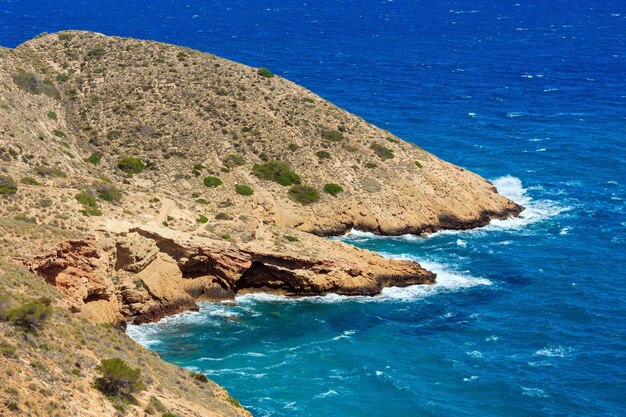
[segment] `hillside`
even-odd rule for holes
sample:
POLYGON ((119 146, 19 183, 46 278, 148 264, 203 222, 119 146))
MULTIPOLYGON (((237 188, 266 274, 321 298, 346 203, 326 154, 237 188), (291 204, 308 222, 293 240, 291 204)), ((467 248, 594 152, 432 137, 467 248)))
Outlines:
POLYGON ((150 393, 179 415, 230 415, 242 411, 227 400, 227 394, 210 382, 195 384, 191 391, 180 388, 188 373, 175 369, 133 345, 122 333, 105 326, 132 321, 138 323, 156 320, 166 315, 197 308, 196 301, 232 299, 237 292, 264 291, 290 295, 338 294, 377 295, 384 287, 435 283, 435 275, 413 262, 386 259, 374 253, 322 237, 344 233, 354 228, 381 234, 425 233, 443 229, 462 229, 485 225, 492 219, 517 215, 523 208, 498 194, 490 183, 372 125, 265 69, 256 69, 190 49, 148 41, 111 37, 87 32, 69 31, 37 37, 13 49, 0 49, 0 211, 4 236, 1 259, 3 311, 45 295, 53 298, 56 311, 48 331, 39 336, 24 336, 8 324, 0 322, 6 344, 24 349, 24 356, 0 356, 5 369, 18 368, 6 381, 21 381, 18 390, 7 397, 30 398, 43 415, 47 396, 29 394, 28 380, 66 371, 73 359, 91 363, 84 380, 64 380, 68 392, 82 392, 71 410, 59 411, 58 415, 83 415, 98 402, 97 415, 109 415, 111 404, 89 384, 98 359, 112 355, 111 346, 133 366, 139 366, 153 381, 129 414, 147 408, 150 393), (65 358, 70 343, 86 341, 84 359, 65 358), (44 361, 46 371, 34 376, 28 361, 44 361), (56 346, 59 356, 44 355, 38 345, 56 346), (181 374, 181 380, 160 379, 164 373, 181 374), (64 335, 70 331, 77 332, 69 342, 64 335))

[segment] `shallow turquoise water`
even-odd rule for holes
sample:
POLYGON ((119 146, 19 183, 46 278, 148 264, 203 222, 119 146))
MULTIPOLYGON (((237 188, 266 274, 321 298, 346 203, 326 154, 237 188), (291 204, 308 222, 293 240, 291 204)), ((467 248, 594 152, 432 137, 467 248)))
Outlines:
POLYGON ((42 31, 78 28, 183 44, 256 66, 265 66, 439 156, 493 180, 501 191, 529 207, 522 220, 501 222, 476 231, 438 234, 426 239, 413 237, 381 238, 357 233, 344 240, 395 257, 415 259, 440 272, 437 286, 390 290, 376 299, 319 298, 290 301, 259 296, 239 298, 237 306, 203 305, 200 313, 185 314, 139 328, 131 327, 128 333, 170 361, 208 373, 258 416, 622 416, 626 407, 625 239, 626 51, 626 6, 623 1, 437 1, 258 1, 156 0, 148 3, 113 0, 51 1, 0 0, 0 45, 12 46, 42 31))

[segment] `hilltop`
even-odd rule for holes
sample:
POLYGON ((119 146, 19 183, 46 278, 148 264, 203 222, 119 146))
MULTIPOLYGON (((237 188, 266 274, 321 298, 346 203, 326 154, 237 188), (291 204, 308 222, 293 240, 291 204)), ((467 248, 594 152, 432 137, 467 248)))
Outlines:
MULTIPOLYGON (((520 213, 523 208, 500 195, 488 181, 370 124, 266 69, 253 68, 191 49, 149 41, 111 37, 89 32, 67 31, 38 37, 12 49, 0 48, 0 213, 3 218, 2 294, 7 296, 6 309, 50 291, 58 309, 52 340, 70 325, 81 335, 91 332, 89 323, 141 323, 197 307, 196 300, 231 300, 236 293, 266 291, 290 295, 326 294, 376 295, 385 287, 435 283, 435 275, 413 262, 386 259, 374 253, 323 238, 356 229, 391 235, 476 227, 520 213)), ((216 385, 202 392, 178 393, 175 380, 162 394, 152 383, 148 391, 181 415, 242 413, 216 385)), ((122 334, 106 327, 99 339, 123 338, 122 355, 158 380, 168 366, 140 349, 135 358, 131 342, 122 334)), ((89 348, 92 365, 85 374, 92 377, 96 358, 111 354, 95 339, 89 348)), ((85 390, 105 409, 109 404, 87 384, 80 388, 69 381, 68 390, 85 390)), ((0 329, 9 346, 19 336, 5 323, 0 329)), ((67 415, 82 415, 90 405, 78 399, 67 415)), ((145 394, 131 413, 146 407, 150 399, 145 394)), ((8 370, 16 357, 0 356, 8 370)), ((33 358, 41 354, 29 335, 33 358)), ((18 372, 23 383, 33 371, 18 372)), ((36 408, 47 400, 34 396, 36 408)), ((31 389, 22 383, 20 398, 31 389)), ((45 366, 50 371, 58 361, 45 366)), ((59 343, 58 352, 68 350, 59 343)))

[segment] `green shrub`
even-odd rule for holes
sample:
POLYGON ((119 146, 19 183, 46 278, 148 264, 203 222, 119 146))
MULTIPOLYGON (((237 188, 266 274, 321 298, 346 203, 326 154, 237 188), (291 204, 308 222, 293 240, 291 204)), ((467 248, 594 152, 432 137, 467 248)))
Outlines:
POLYGON ((207 217, 203 215, 199 215, 199 216, 197 220, 198 223, 206 223, 208 222, 208 218, 207 217))
POLYGON ((244 165, 246 163, 245 162, 244 158, 238 155, 234 154, 229 154, 223 161, 224 165, 229 168, 233 168, 244 165))
POLYGON ((228 402, 232 405, 238 408, 243 408, 240 402, 235 398, 231 396, 228 396, 227 399, 228 402))
POLYGON ((59 98, 59 93, 50 80, 42 80, 40 76, 35 74, 26 72, 22 70, 17 70, 19 71, 11 76, 15 84, 22 90, 36 95, 43 94, 53 98, 59 98))
POLYGON ((16 183, 15 182, 11 177, 4 175, 0 175, 0 195, 11 195, 16 193, 18 188, 16 183))
MULTIPOLYGON (((22 184, 35 186, 41 185, 38 181, 31 177, 25 177, 20 180, 20 181, 22 184)), ((1 183, 1 179, 0 181, 1 183)), ((1 190, 0 192, 1 194, 1 190)))
POLYGON ((86 191, 82 191, 75 196, 76 200, 83 206, 83 210, 81 210, 81 213, 88 216, 98 216, 102 215, 102 212, 98 206, 96 198, 92 195, 86 191))
POLYGON ((302 101, 306 103, 314 103, 314 100, 310 98, 306 97, 302 98, 302 101))
POLYGON ((89 51, 87 55, 91 57, 101 57, 105 55, 106 53, 106 51, 102 48, 96 48, 90 51, 89 51))
POLYGON ((145 168, 144 163, 140 159, 133 157, 129 156, 125 156, 120 159, 117 164, 117 168, 129 175, 141 173, 145 168))
POLYGON ((423 166, 419 161, 415 161, 415 163, 416 167, 421 169, 422 167, 423 169, 423 166))
POLYGON ((364 164, 365 167, 369 169, 372 169, 377 167, 377 165, 373 163, 369 162, 368 162, 364 164))
POLYGON ((383 161, 386 160, 394 158, 394 154, 392 150, 376 142, 372 142, 370 147, 374 152, 377 156, 379 156, 383 161))
POLYGON ((298 238, 293 236, 287 235, 285 235, 285 239, 290 242, 298 242, 299 240, 298 238))
POLYGON ((260 68, 259 68, 257 72, 258 74, 259 75, 266 78, 271 78, 275 76, 269 69, 262 67, 260 68))
POLYGON ((236 184, 235 189, 236 193, 243 196, 250 196, 254 194, 254 193, 253 189, 249 186, 244 184, 236 184))
POLYGON ((298 203, 304 205, 308 205, 319 201, 320 197, 319 192, 314 188, 309 186, 301 185, 295 185, 290 189, 288 194, 289 198, 298 203))
POLYGON ((34 170, 36 174, 42 177, 59 178, 64 178, 67 176, 62 170, 57 167, 41 166, 36 166, 35 165, 34 170))
POLYGON ((47 114, 47 115, 51 120, 55 120, 56 122, 57 118, 57 114, 53 111, 49 111, 47 114))
POLYGON ((318 151, 317 153, 316 151, 316 156, 320 159, 330 159, 331 156, 329 152, 325 151, 318 151))
POLYGON ((68 142, 64 141, 59 141, 60 144, 64 147, 68 149, 70 149, 70 146, 68 142))
POLYGON ((209 201, 205 199, 201 198, 196 200, 196 203, 200 204, 205 205, 209 204, 209 201))
POLYGON ((209 382, 209 379, 204 374, 196 372, 191 372, 191 376, 195 379, 201 382, 205 383, 209 382))
POLYGON ((255 164, 253 167, 252 173, 259 178, 266 180, 274 181, 284 186, 287 186, 295 184, 300 184, 301 180, 300 176, 293 172, 287 163, 280 161, 275 160, 260 164, 255 164))
POLYGON ((121 136, 121 132, 120 132, 116 130, 112 130, 107 133, 107 139, 111 140, 119 138, 121 136))
POLYGON ((340 185, 332 183, 329 183, 324 185, 323 191, 335 197, 340 193, 343 192, 343 188, 340 185))
POLYGON ((323 138, 332 142, 338 142, 343 141, 344 137, 342 132, 337 130, 323 130, 321 133, 322 138, 323 138))
POLYGON ((119 202, 122 198, 122 192, 110 182, 104 182, 96 185, 96 193, 99 198, 105 201, 114 202, 119 202))
POLYGON ((288 146, 288 150, 292 152, 294 152, 299 149, 299 145, 298 145, 294 143, 290 143, 288 146))
POLYGON ((162 417, 179 417, 174 414, 175 413, 170 412, 166 412, 162 414, 162 417))
POLYGON ((4 320, 22 328, 23 329, 30 332, 36 332, 43 327, 45 323, 52 313, 51 300, 47 298, 42 298, 40 299, 25 303, 17 307, 10 309, 2 314, 4 320))
POLYGON ((59 74, 58 76, 57 74, 56 80, 60 82, 67 82, 69 79, 69 75, 65 74, 59 74))
POLYGON ((204 166, 200 163, 196 163, 195 165, 194 163, 193 170, 195 170, 200 171, 204 169, 204 166))
POLYGON ((103 393, 108 396, 127 398, 132 398, 132 394, 145 390, 145 386, 141 379, 141 373, 139 369, 134 369, 130 367, 120 358, 102 359, 100 366, 96 366, 96 370, 100 372, 101 376, 95 380, 94 387, 103 393))
POLYGON ((56 129, 54 130, 53 131, 53 135, 58 137, 62 138, 66 136, 66 134, 62 131, 56 129))
POLYGON ((97 152, 92 153, 85 161, 94 165, 98 165, 100 163, 103 156, 103 154, 102 153, 97 151, 97 152))
POLYGON ((219 178, 212 176, 208 176, 204 178, 203 182, 206 187, 213 188, 217 187, 223 184, 223 183, 219 178))

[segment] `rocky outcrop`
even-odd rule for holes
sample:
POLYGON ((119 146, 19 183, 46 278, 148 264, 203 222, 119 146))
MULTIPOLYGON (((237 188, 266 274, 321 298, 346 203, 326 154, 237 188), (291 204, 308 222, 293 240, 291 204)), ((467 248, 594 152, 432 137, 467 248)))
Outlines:
POLYGON ((376 254, 347 245, 304 234, 294 248, 270 247, 254 242, 236 245, 197 236, 190 242, 187 236, 163 228, 134 228, 115 237, 113 243, 108 238, 68 241, 63 243, 55 253, 21 262, 65 294, 68 308, 98 322, 132 321, 136 323, 155 321, 167 315, 198 308, 195 301, 204 300, 232 299, 236 294, 260 291, 293 296, 321 295, 331 293, 375 296, 386 286, 403 286, 435 283, 435 275, 414 262, 386 259, 376 254))

